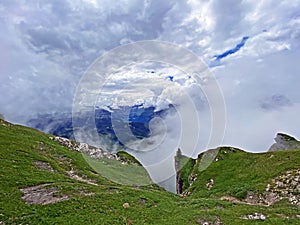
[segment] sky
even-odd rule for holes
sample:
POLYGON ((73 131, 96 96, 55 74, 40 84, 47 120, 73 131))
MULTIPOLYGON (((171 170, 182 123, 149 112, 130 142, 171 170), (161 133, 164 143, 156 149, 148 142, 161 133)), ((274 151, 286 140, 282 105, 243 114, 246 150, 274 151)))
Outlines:
MULTIPOLYGON (((117 1, 99 0, 0 0, 0 96, 0 112, 8 121, 25 124, 28 118, 32 118, 37 114, 71 111, 75 93, 81 79, 92 63, 104 54, 118 47, 139 41, 151 40, 168 42, 189 50, 201 58, 217 81, 223 94, 226 107, 226 128, 222 145, 236 146, 252 152, 264 152, 270 147, 277 132, 284 132, 300 139, 300 95, 299 91, 300 77, 299 61, 300 57, 300 0, 288 0, 284 1, 266 0, 261 1, 249 0, 240 1, 234 0, 185 0, 169 1, 147 0, 121 0, 117 1)), ((167 100, 179 99, 177 90, 182 87, 184 91, 198 101, 195 107, 201 111, 202 103, 202 95, 188 75, 177 69, 164 67, 157 64, 132 67, 128 67, 111 78, 107 88, 105 101, 101 102, 103 107, 142 103, 159 108, 165 107, 167 100), (148 96, 156 95, 158 98, 145 99, 140 93, 137 80, 145 79, 150 87, 151 92, 148 96), (148 82, 151 77, 153 71, 160 80, 148 82), (128 91, 124 94, 124 84, 133 83, 128 91)))

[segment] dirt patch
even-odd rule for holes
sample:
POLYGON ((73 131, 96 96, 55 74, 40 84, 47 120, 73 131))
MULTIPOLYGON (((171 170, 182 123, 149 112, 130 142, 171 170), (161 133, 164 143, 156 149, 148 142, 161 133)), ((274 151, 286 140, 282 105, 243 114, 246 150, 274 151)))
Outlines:
POLYGON ((255 193, 251 191, 250 190, 247 194, 246 198, 242 201, 251 205, 261 205, 268 206, 272 205, 281 200, 281 199, 276 193, 270 192, 264 192, 264 194, 262 195, 258 195, 255 193))
POLYGON ((228 201, 233 203, 246 204, 251 205, 268 206, 272 205, 280 200, 277 199, 279 199, 278 196, 272 193, 269 193, 264 196, 264 197, 256 195, 256 194, 252 192, 248 192, 247 196, 244 200, 240 200, 234 197, 230 196, 223 196, 219 199, 221 200, 228 201))
POLYGON ((247 204, 247 203, 240 200, 234 197, 230 196, 223 196, 219 199, 223 201, 228 201, 234 203, 240 203, 247 204))
POLYGON ((223 224, 220 219, 220 217, 219 219, 218 217, 213 220, 214 221, 207 220, 203 218, 201 218, 197 219, 197 223, 203 225, 221 225, 223 224))
POLYGON ((38 204, 45 205, 63 201, 69 199, 68 195, 56 196, 59 192, 55 187, 48 188, 46 187, 50 184, 43 184, 39 185, 25 188, 20 190, 23 194, 22 199, 28 204, 38 204))
POLYGON ((90 179, 80 176, 77 174, 76 175, 76 171, 72 169, 72 170, 67 172, 67 176, 73 179, 86 183, 93 185, 99 186, 98 185, 95 180, 90 179))
POLYGON ((92 196, 96 194, 92 192, 87 192, 83 190, 80 190, 78 194, 84 196, 92 196))
POLYGON ((53 174, 54 170, 50 164, 46 162, 38 161, 36 161, 34 162, 38 169, 43 170, 41 171, 45 171, 52 172, 53 174))
POLYGON ((56 157, 59 161, 68 164, 66 165, 71 165, 72 159, 69 158, 63 155, 56 155, 56 157))

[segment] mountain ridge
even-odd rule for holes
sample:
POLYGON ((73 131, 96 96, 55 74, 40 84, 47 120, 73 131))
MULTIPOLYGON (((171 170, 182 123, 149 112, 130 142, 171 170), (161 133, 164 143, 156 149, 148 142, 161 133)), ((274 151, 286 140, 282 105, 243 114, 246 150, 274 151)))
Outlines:
MULTIPOLYGON (((283 197, 269 206, 256 202, 252 204, 246 203, 245 198, 259 199, 259 195, 264 192, 269 183, 272 190, 286 184, 290 177, 298 176, 300 157, 300 150, 287 150, 255 154, 232 148, 224 147, 218 151, 216 159, 206 168, 199 166, 202 159, 210 156, 203 153, 194 166, 190 167, 197 176, 191 177, 192 184, 186 189, 191 194, 179 196, 165 191, 156 185, 137 186, 132 183, 121 185, 104 177, 88 164, 81 152, 67 148, 56 140, 52 140, 54 136, 45 134, 33 129, 13 124, 0 120, 0 141, 1 167, 0 200, 0 224, 136 224, 254 224, 253 220, 262 221, 266 224, 298 224, 300 217, 298 204, 292 204, 288 198, 283 197), (271 179, 275 179, 274 187, 271 179)), ((121 168, 128 165, 120 163, 121 168)), ((215 151, 211 150, 213 156, 215 151)))

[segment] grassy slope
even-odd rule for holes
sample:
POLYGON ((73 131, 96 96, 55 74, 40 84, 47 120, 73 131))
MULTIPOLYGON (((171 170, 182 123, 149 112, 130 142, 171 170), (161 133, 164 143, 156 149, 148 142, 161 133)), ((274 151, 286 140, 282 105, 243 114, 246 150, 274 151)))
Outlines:
POLYGON ((262 193, 265 189, 268 183, 270 183, 272 178, 277 176, 289 170, 300 168, 300 150, 290 150, 262 153, 258 153, 254 154, 236 149, 232 150, 230 148, 222 147, 217 156, 218 161, 214 161, 205 171, 197 171, 197 167, 199 167, 199 160, 195 167, 198 178, 194 184, 190 189, 190 191, 195 192, 194 196, 201 197, 220 197, 226 195, 234 196, 241 199, 246 197, 247 191, 253 191, 257 193, 262 193), (207 190, 204 185, 209 182, 210 179, 214 179, 215 183, 214 188, 207 190))
POLYGON ((218 218, 225 224, 259 224, 260 222, 241 220, 240 216, 256 212, 260 212, 268 216, 267 220, 260 223, 269 224, 297 224, 300 219, 293 218, 300 210, 284 201, 267 208, 260 206, 252 206, 221 201, 213 197, 223 195, 222 193, 235 194, 231 186, 238 181, 240 186, 260 190, 267 182, 270 177, 284 171, 292 161, 292 167, 299 167, 299 152, 289 151, 255 155, 242 152, 226 154, 223 159, 214 163, 206 170, 200 173, 196 182, 192 187, 193 193, 191 197, 182 198, 162 190, 154 186, 137 189, 130 186, 122 186, 112 182, 96 174, 87 163, 80 153, 72 151, 49 139, 49 136, 32 129, 9 124, 0 120, 0 223, 5 224, 126 224, 126 220, 130 219, 133 224, 199 224, 196 220, 202 219, 214 221, 218 218), (60 190, 62 194, 66 194, 70 196, 69 200, 48 205, 27 205, 21 198, 22 194, 18 189, 45 183, 50 184, 60 190), (80 174, 97 181, 98 186, 88 184, 69 178, 66 174, 71 166, 80 174), (50 163, 55 170, 54 173, 39 170, 34 164, 36 160, 50 163), (215 187, 208 193, 203 186, 212 176, 216 181, 215 187), (273 168, 262 162, 268 160, 269 154, 277 156, 270 159, 270 165, 278 165, 273 168), (90 197, 79 194, 81 190, 96 193, 90 197), (130 208, 125 209, 121 206, 126 202, 130 203, 130 208), (255 169, 260 171, 261 178, 254 173, 255 169), (279 213, 291 217, 291 219, 282 218, 279 213), (237 176, 238 172, 242 174, 237 176))

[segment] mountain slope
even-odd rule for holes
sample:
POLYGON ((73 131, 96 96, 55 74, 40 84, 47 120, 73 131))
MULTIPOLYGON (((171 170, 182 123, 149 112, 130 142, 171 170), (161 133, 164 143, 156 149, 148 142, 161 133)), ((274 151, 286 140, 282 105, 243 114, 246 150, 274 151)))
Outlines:
POLYGON ((299 207, 284 199, 268 207, 255 204, 251 205, 240 202, 232 202, 219 199, 225 195, 234 195, 232 187, 238 179, 242 179, 237 185, 259 191, 274 176, 285 173, 287 169, 299 168, 299 151, 281 151, 265 154, 269 157, 273 154, 273 161, 275 172, 269 172, 261 179, 254 176, 254 182, 249 182, 253 177, 253 171, 245 170, 245 164, 247 158, 248 166, 259 160, 260 155, 238 152, 221 155, 225 152, 219 151, 219 160, 200 173, 196 163, 192 169, 199 175, 190 188, 192 193, 189 197, 181 197, 165 191, 155 185, 140 187, 132 185, 121 185, 113 182, 96 173, 94 169, 90 167, 81 153, 66 147, 49 136, 32 129, 8 123, 0 120, 0 220, 0 224, 173 224, 253 224, 257 222, 247 218, 259 215, 254 213, 262 213, 267 218, 259 217, 266 224, 297 224, 300 218, 299 207), (210 189, 211 193, 207 191, 205 184, 211 178, 215 180, 215 185, 210 189), (236 172, 244 170, 242 177, 236 172), (232 170, 228 171, 229 165, 233 165, 232 170), (290 168, 287 162, 292 162, 290 168), (224 178, 221 180, 221 171, 224 178), (287 158, 289 153, 290 159, 287 158))
MULTIPOLYGON (((300 184, 299 180, 300 174, 300 150, 289 150, 256 154, 248 153, 238 149, 229 147, 223 147, 214 151, 219 151, 218 152, 212 164, 206 169, 200 172, 199 167, 203 154, 199 155, 194 167, 191 170, 189 177, 194 177, 194 181, 186 191, 191 192, 193 196, 200 197, 210 197, 219 198, 225 195, 231 196, 242 200, 247 197, 248 192, 253 192, 258 195, 263 193, 267 188, 270 189, 276 185, 276 179, 289 173, 290 179, 285 181, 287 183, 292 183, 293 179, 295 179, 288 192, 297 195, 300 193, 300 184)), ((281 188, 285 188, 283 184, 281 188)), ((300 205, 300 201, 296 204, 300 205)))

